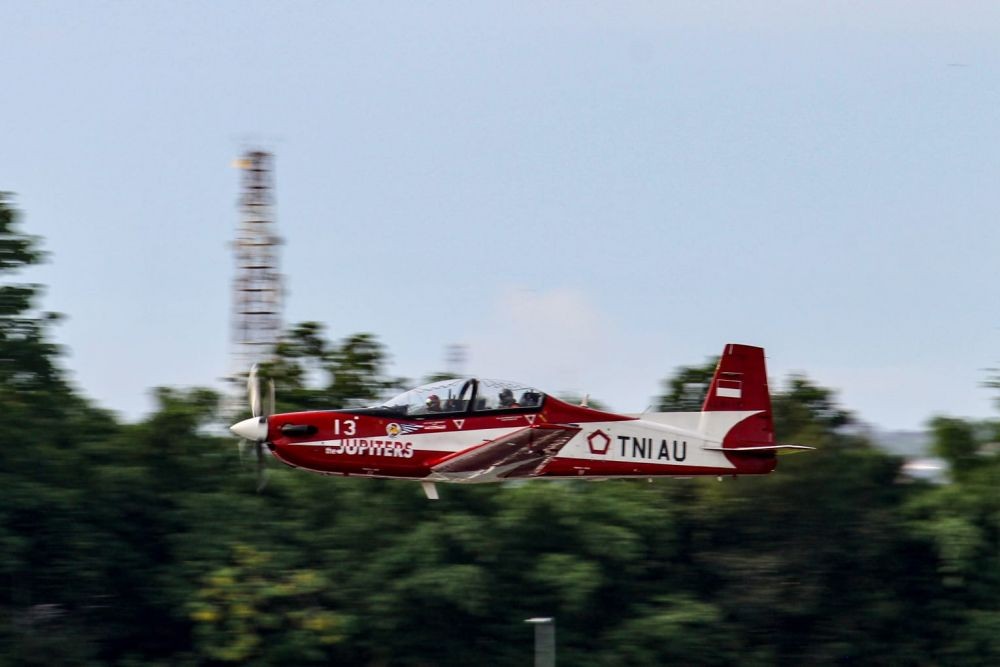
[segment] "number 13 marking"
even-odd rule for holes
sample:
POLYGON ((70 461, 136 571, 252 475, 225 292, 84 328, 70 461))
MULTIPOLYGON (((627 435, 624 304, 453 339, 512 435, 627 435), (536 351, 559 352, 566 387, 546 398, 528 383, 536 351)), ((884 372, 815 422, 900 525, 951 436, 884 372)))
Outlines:
POLYGON ((356 422, 352 420, 342 421, 338 419, 333 421, 333 435, 339 435, 354 436, 356 433, 356 422))

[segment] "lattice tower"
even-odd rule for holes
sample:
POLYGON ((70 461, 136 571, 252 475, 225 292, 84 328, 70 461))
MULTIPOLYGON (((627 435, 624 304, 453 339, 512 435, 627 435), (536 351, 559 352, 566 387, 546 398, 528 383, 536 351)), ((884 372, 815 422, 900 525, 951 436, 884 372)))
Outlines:
POLYGON ((236 273, 234 281, 232 324, 232 378, 242 392, 242 379, 252 364, 268 360, 272 355, 282 329, 282 278, 279 268, 278 248, 282 240, 275 234, 272 164, 274 159, 271 153, 258 150, 247 151, 236 164, 242 171, 242 189, 239 201, 240 221, 235 243, 236 273))

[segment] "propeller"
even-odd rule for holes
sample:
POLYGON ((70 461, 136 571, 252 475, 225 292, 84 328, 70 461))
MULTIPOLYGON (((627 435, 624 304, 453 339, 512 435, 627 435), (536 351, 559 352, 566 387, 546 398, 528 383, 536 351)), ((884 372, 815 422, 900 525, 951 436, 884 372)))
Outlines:
POLYGON ((256 457, 257 477, 257 488, 258 492, 262 490, 266 484, 263 446, 267 439, 268 425, 267 419, 274 412, 275 400, 275 388, 273 380, 268 379, 268 400, 265 409, 262 413, 262 398, 257 364, 253 364, 247 378, 247 390, 252 416, 230 427, 231 431, 242 438, 240 449, 241 457, 244 450, 244 444, 253 444, 256 457))
POLYGON ((247 378, 247 391, 251 409, 251 413, 253 417, 261 417, 261 407, 260 386, 258 374, 258 365, 253 363, 247 378))

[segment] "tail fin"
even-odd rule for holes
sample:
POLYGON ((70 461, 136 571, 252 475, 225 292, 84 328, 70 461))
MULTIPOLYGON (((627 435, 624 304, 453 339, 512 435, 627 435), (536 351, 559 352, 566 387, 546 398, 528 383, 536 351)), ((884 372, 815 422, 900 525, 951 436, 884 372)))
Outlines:
POLYGON ((704 432, 712 432, 712 412, 756 412, 739 423, 726 433, 719 435, 724 437, 723 447, 728 448, 767 445, 773 444, 773 424, 763 348, 737 344, 727 344, 722 353, 702 408, 704 432))

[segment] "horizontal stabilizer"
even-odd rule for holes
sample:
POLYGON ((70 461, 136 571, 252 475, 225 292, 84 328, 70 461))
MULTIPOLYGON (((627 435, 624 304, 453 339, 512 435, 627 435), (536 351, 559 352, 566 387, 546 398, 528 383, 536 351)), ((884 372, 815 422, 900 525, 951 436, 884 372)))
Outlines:
POLYGON ((814 450, 814 447, 801 445, 766 445, 764 446, 726 447, 703 446, 702 449, 712 451, 717 451, 734 454, 762 452, 773 451, 777 453, 798 453, 804 451, 814 450))

